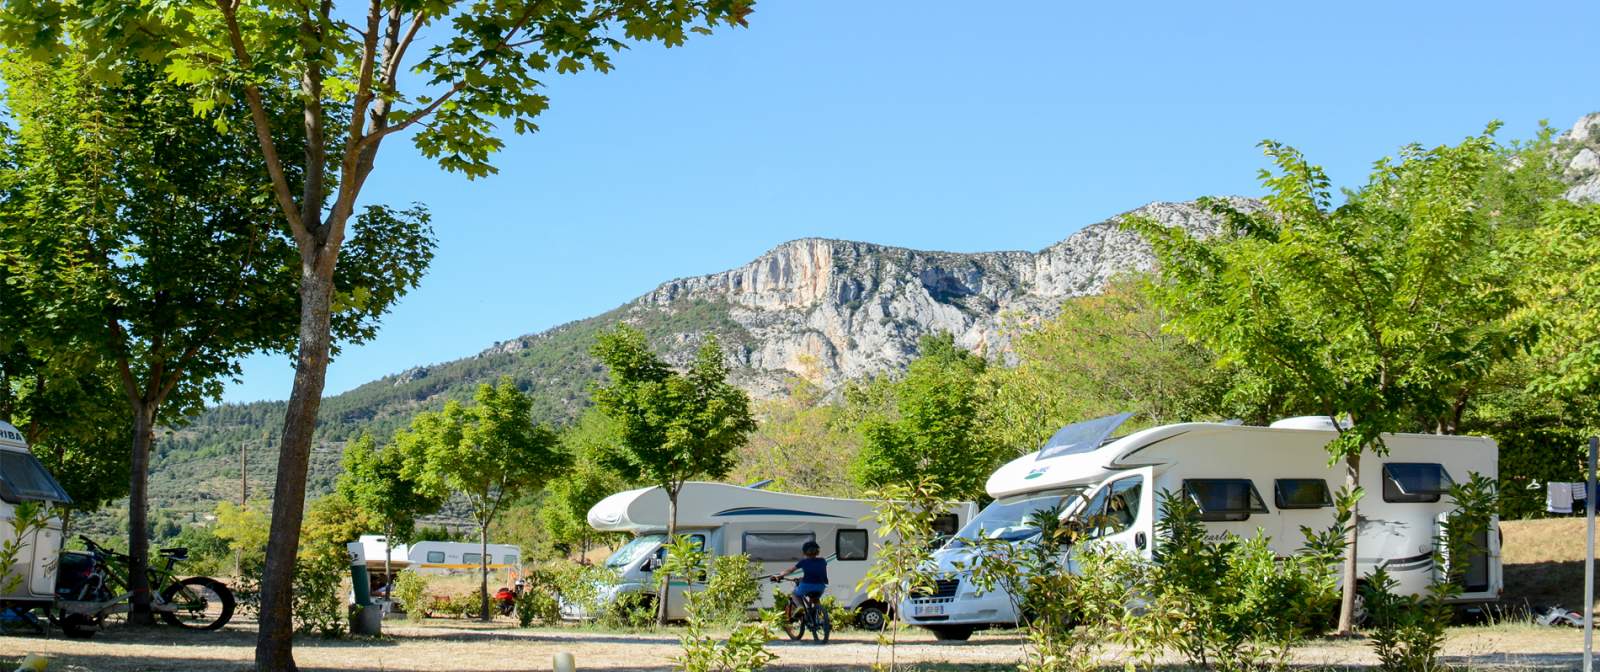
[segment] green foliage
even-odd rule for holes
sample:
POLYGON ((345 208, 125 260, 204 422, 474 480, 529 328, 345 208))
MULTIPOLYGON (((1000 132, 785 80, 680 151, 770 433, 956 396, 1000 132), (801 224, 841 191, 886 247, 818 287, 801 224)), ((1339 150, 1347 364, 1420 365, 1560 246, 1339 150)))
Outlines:
POLYGON ((624 324, 598 336, 593 353, 609 369, 609 384, 594 388, 593 401, 615 424, 621 449, 602 454, 602 463, 618 473, 638 473, 641 481, 661 486, 673 500, 684 482, 695 477, 722 478, 732 469, 734 451, 755 427, 746 393, 727 382, 728 369, 716 338, 711 338, 699 349, 687 371, 677 372, 650 349, 643 333, 624 324))
POLYGON ((1246 540, 1227 533, 1221 540, 1208 539, 1196 505, 1182 494, 1162 492, 1159 507, 1166 513, 1159 523, 1155 559, 1148 583, 1153 601, 1152 614, 1167 620, 1173 646, 1194 665, 1222 670, 1283 669, 1293 647, 1321 630, 1340 597, 1333 568, 1344 553, 1344 541, 1356 497, 1347 491, 1339 493, 1335 525, 1321 532, 1302 528, 1307 545, 1287 558, 1278 558, 1262 532, 1246 540))
POLYGON ((860 450, 861 438, 853 429, 846 409, 828 399, 825 390, 802 378, 792 378, 788 384, 787 394, 778 398, 756 402, 754 412, 758 422, 747 443, 740 449, 737 463, 731 474, 730 481, 748 483, 771 479, 771 489, 787 492, 838 497, 854 497, 860 492, 851 482, 849 467, 860 450))
POLYGON ((1439 659, 1447 629, 1454 615, 1454 608, 1449 602, 1462 591, 1461 583, 1469 563, 1459 560, 1477 552, 1486 552, 1475 541, 1478 536, 1489 533, 1496 508, 1497 487, 1494 481, 1472 472, 1468 481, 1452 485, 1449 495, 1455 506, 1441 535, 1435 539, 1433 559, 1436 575, 1425 595, 1395 595, 1396 582, 1382 566, 1369 575, 1362 592, 1371 624, 1369 638, 1384 672, 1439 672, 1449 667, 1439 659))
POLYGON ((605 414, 592 409, 585 412, 575 424, 565 429, 560 435, 560 447, 572 465, 571 470, 561 478, 550 484, 547 495, 538 505, 537 516, 550 544, 564 553, 575 552, 581 557, 590 547, 603 539, 604 535, 594 530, 587 522, 587 511, 605 497, 625 489, 631 484, 621 476, 601 465, 601 455, 616 444, 617 438, 614 424, 605 414))
MULTIPOLYGON (((519 493, 539 490, 567 468, 566 455, 558 450, 555 432, 547 426, 533 423, 530 400, 507 378, 494 385, 480 385, 472 407, 449 402, 442 412, 418 414, 410 430, 396 435, 394 443, 404 454, 418 456, 403 462, 401 474, 434 497, 454 492, 467 500, 478 528, 480 548, 487 544, 487 530, 506 501, 519 493)), ((482 617, 488 620, 487 553, 480 557, 480 603, 482 617)))
POLYGON ((328 639, 345 635, 348 616, 346 611, 345 582, 350 570, 350 556, 346 545, 360 537, 371 525, 364 512, 344 497, 334 493, 310 503, 303 526, 295 571, 293 613, 297 631, 303 634, 317 634, 328 639))
POLYGON ((12 516, 8 538, 0 546, 0 594, 9 594, 17 590, 29 576, 31 567, 19 567, 17 563, 23 549, 32 545, 35 541, 37 533, 47 528, 52 515, 49 506, 39 502, 25 501, 16 505, 12 516))
POLYGON ((240 507, 228 502, 219 502, 215 510, 216 521, 213 531, 214 535, 225 542, 237 565, 236 579, 231 586, 241 611, 254 612, 260 607, 260 580, 265 562, 270 519, 266 512, 258 508, 240 507))
POLYGON ((414 623, 422 622, 429 607, 429 581, 426 577, 408 568, 398 573, 392 583, 391 596, 405 613, 408 620, 414 623))
MULTIPOLYGON (((883 604, 898 605, 909 595, 931 589, 935 578, 928 573, 933 543, 937 537, 934 522, 944 506, 940 484, 930 475, 910 485, 895 483, 867 494, 868 499, 880 500, 875 509, 876 528, 881 545, 866 574, 857 587, 871 599, 883 604)), ((874 667, 892 671, 898 668, 896 653, 898 637, 905 624, 901 619, 894 619, 886 628, 878 633, 874 667), (889 652, 886 666, 882 660, 885 647, 889 652)))
POLYGON ((528 628, 537 620, 550 626, 561 623, 560 605, 560 584, 554 571, 541 568, 529 571, 523 577, 526 583, 522 592, 517 595, 515 602, 515 612, 520 627, 528 628))
POLYGON ((1595 262, 1600 258, 1600 204, 1579 205, 1556 199, 1540 214, 1539 226, 1518 251, 1527 258, 1540 260, 1525 276, 1526 284, 1523 290, 1530 303, 1528 318, 1539 327, 1541 336, 1536 350, 1549 365, 1534 380, 1536 389, 1567 395, 1593 395, 1600 387, 1600 320, 1600 270, 1595 262))
POLYGON ((678 668, 687 672, 752 672, 765 669, 778 656, 765 647, 780 632, 783 615, 781 610, 766 610, 754 622, 744 622, 734 626, 725 641, 718 641, 708 633, 695 611, 699 595, 692 595, 688 605, 689 619, 680 640, 684 653, 672 658, 678 668))
MULTIPOLYGON (((438 490, 424 487, 408 474, 407 465, 424 462, 427 458, 421 443, 414 441, 400 442, 379 450, 370 435, 364 434, 346 445, 341 462, 342 472, 336 482, 335 492, 361 511, 365 519, 376 524, 386 538, 386 558, 393 545, 410 543, 417 516, 438 512, 445 499, 438 490)), ((421 471, 413 467, 410 473, 421 471)))
POLYGON ((688 536, 678 536, 668 543, 666 559, 655 573, 659 581, 673 575, 704 578, 707 587, 701 591, 691 591, 686 598, 687 627, 680 637, 683 653, 673 659, 680 669, 693 672, 761 670, 777 656, 764 648, 779 629, 781 615, 775 611, 763 614, 756 622, 743 622, 746 609, 759 595, 759 583, 755 576, 756 568, 745 555, 721 556, 716 558, 707 577, 707 556, 688 536), (706 632, 709 626, 735 624, 726 642, 718 642, 706 632))
MULTIPOLYGON (((892 411, 869 410, 858 426, 863 447, 850 468, 855 481, 863 487, 873 488, 932 480, 943 493, 955 498, 980 498, 984 479, 1003 455, 997 446, 986 440, 978 425, 982 400, 979 382, 988 365, 982 358, 957 346, 949 333, 925 336, 919 340, 920 356, 910 364, 905 376, 888 384, 892 411)), ((858 392, 856 404, 863 404, 858 392)))
POLYGON ((697 615, 710 623, 726 625, 746 620, 748 610, 760 596, 759 565, 751 561, 748 556, 741 554, 716 556, 710 563, 710 572, 704 589, 695 593, 697 615))

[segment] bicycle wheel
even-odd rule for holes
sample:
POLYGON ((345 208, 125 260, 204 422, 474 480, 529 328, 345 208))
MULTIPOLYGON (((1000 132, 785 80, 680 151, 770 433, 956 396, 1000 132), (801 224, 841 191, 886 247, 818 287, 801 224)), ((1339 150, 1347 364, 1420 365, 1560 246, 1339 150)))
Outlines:
POLYGON ((831 616, 828 609, 821 606, 814 606, 812 610, 814 615, 812 622, 812 634, 814 642, 823 643, 828 643, 831 633, 831 616))
POLYGON ((161 598, 172 606, 174 610, 161 612, 162 619, 169 624, 191 629, 214 630, 221 628, 231 619, 236 606, 233 594, 224 584, 208 577, 191 577, 167 586, 161 592, 161 598))
POLYGON ((792 599, 786 607, 783 622, 783 629, 792 641, 798 641, 804 636, 806 627, 805 612, 804 608, 797 608, 792 599))

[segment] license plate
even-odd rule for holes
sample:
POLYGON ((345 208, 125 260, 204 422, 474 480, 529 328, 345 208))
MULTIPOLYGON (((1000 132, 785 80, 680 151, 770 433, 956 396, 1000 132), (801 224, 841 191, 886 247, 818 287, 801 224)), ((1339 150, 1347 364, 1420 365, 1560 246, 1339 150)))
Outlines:
POLYGON ((925 605, 921 606, 915 606, 913 610, 913 615, 917 617, 930 616, 936 616, 945 615, 945 607, 942 605, 925 605))

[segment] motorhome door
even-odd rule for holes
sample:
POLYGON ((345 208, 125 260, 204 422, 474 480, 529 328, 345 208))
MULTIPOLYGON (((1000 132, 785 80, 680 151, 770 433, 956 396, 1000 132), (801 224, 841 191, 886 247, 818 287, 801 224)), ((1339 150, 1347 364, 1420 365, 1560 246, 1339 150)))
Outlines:
POLYGON ((1108 479, 1088 498, 1087 502, 1074 518, 1081 529, 1083 543, 1098 545, 1109 544, 1120 546, 1145 558, 1149 558, 1153 549, 1155 510, 1153 490, 1154 468, 1142 467, 1124 471, 1108 479))

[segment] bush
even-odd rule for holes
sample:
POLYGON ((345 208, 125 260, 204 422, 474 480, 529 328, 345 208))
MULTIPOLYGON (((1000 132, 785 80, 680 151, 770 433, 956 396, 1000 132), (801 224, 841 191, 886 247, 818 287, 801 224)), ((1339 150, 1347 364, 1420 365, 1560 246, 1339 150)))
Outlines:
POLYGON ((1459 595, 1467 562, 1450 562, 1450 558, 1464 558, 1481 549, 1476 547, 1474 538, 1488 530, 1497 506, 1496 482, 1473 472, 1468 481, 1452 486, 1449 495, 1458 508, 1450 516, 1443 535, 1434 543, 1435 580, 1423 596, 1400 596, 1394 594, 1395 580, 1381 567, 1370 575, 1362 593, 1371 624, 1370 640, 1383 670, 1390 672, 1436 672, 1447 668, 1439 660, 1447 627, 1455 614, 1450 600, 1459 595))
POLYGON ((396 576, 391 587, 391 598, 396 601, 411 622, 421 622, 425 617, 427 611, 431 605, 427 602, 427 595, 429 583, 428 579, 414 571, 409 569, 401 572, 396 576))
POLYGON ((1249 670, 1269 666, 1282 669, 1293 646, 1320 631, 1338 599, 1336 565, 1342 556, 1351 507, 1360 493, 1339 492, 1335 525, 1320 533, 1302 527, 1306 540, 1305 548, 1285 559, 1278 558, 1261 532, 1246 540, 1230 534, 1219 540, 1208 539, 1196 505, 1188 498, 1172 492, 1162 492, 1160 507, 1166 513, 1159 526, 1159 537, 1151 583, 1155 605, 1152 612, 1169 621, 1173 646, 1194 665, 1224 670, 1249 670))
POLYGON ((530 627, 536 619, 547 624, 559 623, 561 617, 559 594, 557 582, 552 572, 540 569, 536 569, 528 572, 524 578, 526 582, 523 591, 515 598, 515 611, 520 627, 530 627))
POLYGON ((725 625, 730 625, 747 620, 749 608, 760 597, 760 580, 757 575, 759 567, 743 554, 718 556, 712 560, 710 573, 704 590, 696 594, 702 609, 701 615, 709 622, 725 625))
MULTIPOLYGON (((744 672, 764 669, 765 665, 776 657, 764 647, 774 637, 782 617, 781 611, 771 610, 756 622, 741 622, 735 625, 726 642, 719 642, 707 633, 707 626, 743 621, 746 607, 759 596, 759 586, 749 559, 743 555, 716 557, 705 590, 687 594, 685 607, 687 622, 684 634, 679 637, 684 653, 673 659, 684 672, 744 672)), ((705 576, 705 554, 685 537, 680 537, 668 546, 668 555, 659 574, 677 573, 682 576, 705 576)))

